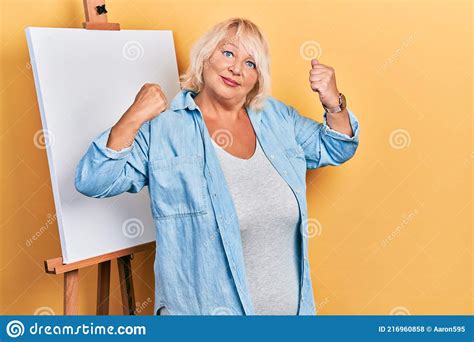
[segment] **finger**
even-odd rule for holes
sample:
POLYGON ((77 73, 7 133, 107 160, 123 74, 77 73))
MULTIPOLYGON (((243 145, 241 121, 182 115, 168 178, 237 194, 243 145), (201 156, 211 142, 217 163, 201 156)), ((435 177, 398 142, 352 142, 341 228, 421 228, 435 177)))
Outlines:
POLYGON ((318 60, 314 58, 314 59, 311 60, 311 64, 313 68, 314 66, 319 64, 319 61, 318 60))
POLYGON ((328 87, 329 83, 328 81, 323 79, 324 80, 314 81, 310 81, 311 87, 320 89, 324 89, 328 87))
POLYGON ((309 80, 312 82, 316 81, 320 81, 325 80, 323 81, 328 81, 332 78, 327 74, 314 74, 316 75, 311 75, 309 76, 309 80))
POLYGON ((312 75, 309 77, 309 81, 312 82, 319 82, 327 79, 326 77, 319 75, 312 75))
POLYGON ((311 87, 314 91, 318 91, 319 93, 320 89, 320 83, 314 82, 315 83, 311 83, 310 87, 311 85, 311 87))
POLYGON ((309 73, 311 75, 316 75, 329 74, 330 72, 330 70, 326 69, 311 69, 309 73))
POLYGON ((318 64, 313 66, 312 66, 311 70, 329 70, 330 68, 331 67, 322 64, 318 64))

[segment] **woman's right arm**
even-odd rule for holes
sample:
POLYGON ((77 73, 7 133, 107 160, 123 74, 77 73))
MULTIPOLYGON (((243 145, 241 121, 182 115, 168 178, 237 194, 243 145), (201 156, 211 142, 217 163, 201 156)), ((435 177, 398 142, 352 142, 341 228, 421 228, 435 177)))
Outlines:
POLYGON ((145 84, 138 93, 133 104, 113 127, 109 128, 96 137, 76 167, 75 178, 75 186, 77 191, 89 197, 100 198, 115 196, 124 192, 137 193, 148 183, 148 156, 150 136, 150 120, 166 109, 167 101, 159 86, 155 84, 145 84))

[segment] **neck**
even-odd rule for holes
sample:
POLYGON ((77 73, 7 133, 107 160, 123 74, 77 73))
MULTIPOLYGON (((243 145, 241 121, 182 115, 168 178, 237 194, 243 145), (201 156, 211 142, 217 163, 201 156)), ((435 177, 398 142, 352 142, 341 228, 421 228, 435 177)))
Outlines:
POLYGON ((245 98, 241 100, 239 99, 235 101, 221 98, 216 94, 211 94, 205 86, 194 98, 195 103, 197 104, 203 114, 207 117, 214 120, 219 120, 234 121, 240 119, 245 113, 244 106, 245 102, 245 98))

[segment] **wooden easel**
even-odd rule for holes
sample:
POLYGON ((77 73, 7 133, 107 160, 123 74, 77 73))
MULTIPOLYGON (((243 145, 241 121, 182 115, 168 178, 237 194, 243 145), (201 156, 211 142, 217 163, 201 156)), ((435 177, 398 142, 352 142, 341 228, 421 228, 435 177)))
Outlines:
POLYGON ((117 23, 108 23, 107 12, 105 5, 105 0, 83 0, 85 15, 86 22, 83 22, 83 28, 87 29, 104 30, 120 30, 120 25, 117 23))
MULTIPOLYGON (((133 259, 133 254, 142 251, 155 247, 155 242, 151 242, 133 247, 68 264, 64 264, 62 257, 45 260, 44 264, 46 273, 53 274, 64 274, 64 315, 73 315, 77 314, 78 302, 78 293, 79 269, 85 267, 98 265, 97 307, 96 312, 97 315, 108 315, 109 311, 110 273, 111 261, 117 259, 122 302, 124 315, 134 315, 136 309, 135 304, 132 273, 130 260, 133 259)), ((105 0, 83 0, 85 13, 86 22, 83 22, 83 28, 87 29, 102 30, 120 30, 120 25, 117 23, 108 23, 107 14, 105 7, 105 0)))
POLYGON ((133 253, 155 248, 155 242, 151 242, 114 252, 68 264, 64 264, 62 257, 45 260, 44 264, 46 273, 53 274, 64 274, 64 300, 63 304, 64 310, 64 315, 73 315, 77 314, 78 300, 78 281, 79 269, 85 267, 98 265, 97 307, 96 312, 97 315, 108 315, 109 309, 110 271, 111 260, 117 259, 123 311, 123 315, 134 315, 136 309, 134 295, 131 265, 130 261, 133 257, 133 253))

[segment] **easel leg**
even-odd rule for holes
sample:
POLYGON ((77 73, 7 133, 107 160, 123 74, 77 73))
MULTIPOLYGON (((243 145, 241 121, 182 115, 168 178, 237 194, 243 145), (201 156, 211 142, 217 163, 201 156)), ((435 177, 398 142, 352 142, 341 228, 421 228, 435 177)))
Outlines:
POLYGON ((77 315, 78 297, 78 270, 73 270, 64 273, 64 304, 63 302, 64 310, 64 315, 77 315))
POLYGON ((124 315, 135 315, 135 310, 136 310, 134 294, 131 264, 130 260, 132 255, 127 255, 117 259, 118 264, 119 278, 121 289, 122 300, 123 306, 123 311, 124 315))
POLYGON ((109 302, 110 280, 110 272, 111 260, 103 262, 98 264, 98 285, 97 300, 97 304, 96 315, 109 315, 109 302))

